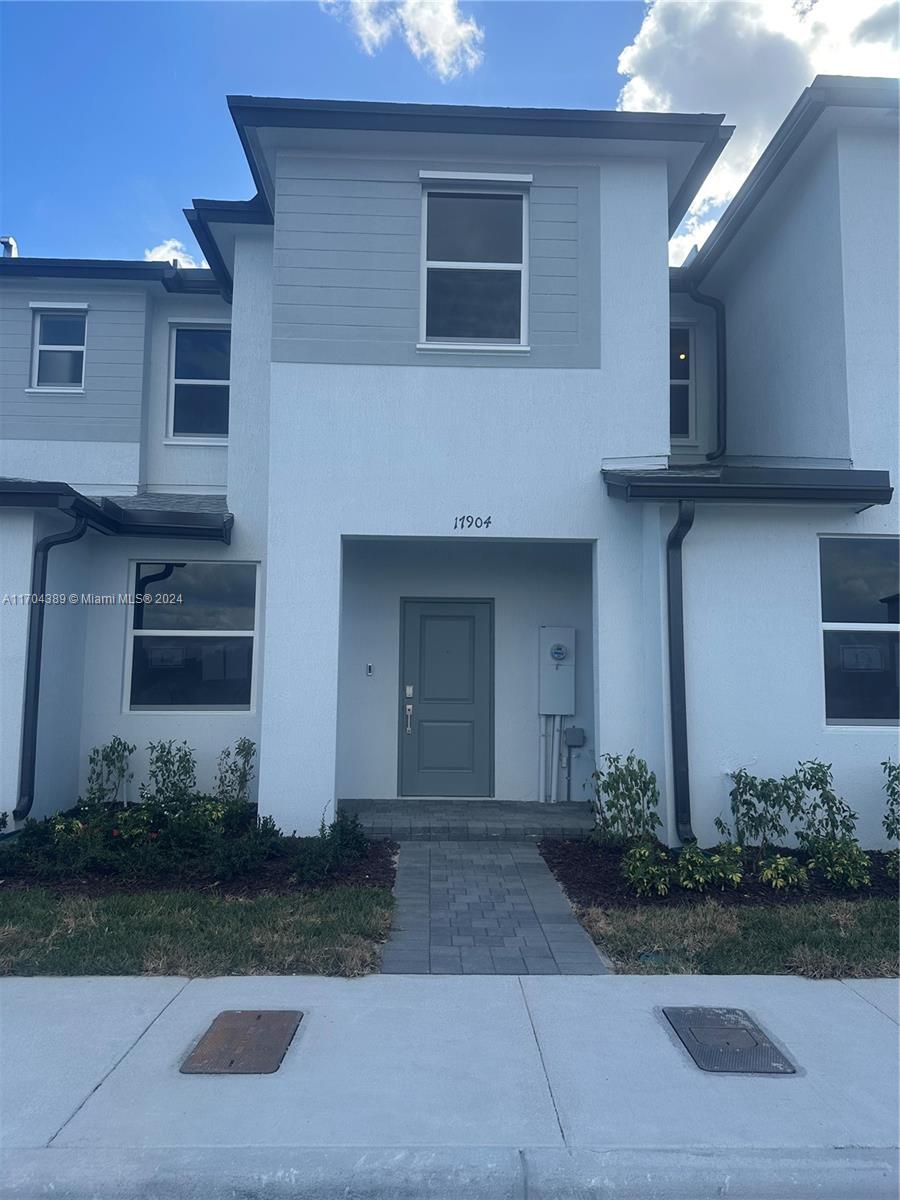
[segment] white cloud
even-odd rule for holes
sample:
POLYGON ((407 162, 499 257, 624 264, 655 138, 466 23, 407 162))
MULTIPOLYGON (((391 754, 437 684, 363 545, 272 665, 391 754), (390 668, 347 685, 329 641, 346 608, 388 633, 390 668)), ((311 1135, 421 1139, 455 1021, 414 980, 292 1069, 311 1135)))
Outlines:
POLYGON ((636 38, 619 56, 619 72, 629 78, 619 95, 619 108, 640 111, 725 112, 727 123, 737 125, 731 141, 699 193, 683 225, 670 244, 670 261, 680 262, 692 244, 702 244, 724 205, 732 198, 787 112, 817 73, 894 76, 898 71, 896 3, 882 0, 716 0, 652 0, 636 38))
POLYGON ((466 17, 460 12, 457 0, 320 0, 320 7, 350 20, 365 52, 373 56, 395 33, 401 36, 414 56, 431 67, 442 81, 448 81, 467 71, 475 70, 483 60, 483 32, 473 17, 466 17))
POLYGON ((171 263, 174 258, 182 268, 207 268, 208 264, 205 259, 198 262, 187 250, 183 242, 175 238, 169 238, 151 248, 144 248, 144 261, 171 263))

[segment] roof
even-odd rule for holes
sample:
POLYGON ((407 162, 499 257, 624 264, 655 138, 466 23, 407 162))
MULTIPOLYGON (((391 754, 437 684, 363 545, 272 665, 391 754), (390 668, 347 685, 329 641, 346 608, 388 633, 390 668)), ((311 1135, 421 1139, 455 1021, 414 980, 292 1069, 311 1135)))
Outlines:
POLYGON ((830 110, 898 110, 900 83, 898 79, 820 75, 804 91, 776 132, 742 186, 719 219, 705 243, 687 265, 671 270, 670 277, 673 290, 686 292, 691 285, 696 286, 711 270, 756 207, 809 136, 824 114, 830 110))
POLYGON ((271 225, 273 221, 271 212, 258 193, 251 200, 237 201, 202 199, 193 199, 192 207, 183 210, 195 238, 218 281, 224 298, 230 302, 233 294, 233 275, 234 243, 239 227, 250 225, 271 225))
POLYGON ((388 133, 421 134, 429 147, 441 135, 487 135, 495 138, 567 138, 571 152, 579 144, 596 152, 599 143, 607 139, 622 143, 644 143, 647 152, 667 160, 670 172, 670 233, 677 227, 700 185, 727 144, 734 127, 724 125, 724 114, 643 113, 597 110, 494 107, 299 99, 229 95, 228 104, 262 203, 272 212, 271 144, 267 144, 260 131, 304 130, 307 140, 319 132, 318 145, 333 149, 341 137, 351 133, 369 135, 358 144, 364 152, 374 135, 388 133))
POLYGON ((220 294, 220 288, 213 272, 207 269, 183 268, 169 263, 140 261, 25 257, 0 257, 0 276, 37 278, 72 278, 94 280, 127 281, 151 284, 160 283, 167 292, 181 292, 193 294, 220 294))
POLYGON ((791 468, 721 464, 701 467, 647 470, 602 470, 609 496, 629 501, 673 502, 678 500, 823 504, 844 504, 858 511, 876 504, 890 504, 893 492, 888 472, 845 468, 791 468))
POLYGON ((226 498, 222 496, 151 494, 91 498, 83 495, 64 482, 27 480, 3 477, 0 481, 0 507, 54 509, 86 518, 90 527, 106 535, 167 537, 230 542, 234 518, 228 510, 226 498))

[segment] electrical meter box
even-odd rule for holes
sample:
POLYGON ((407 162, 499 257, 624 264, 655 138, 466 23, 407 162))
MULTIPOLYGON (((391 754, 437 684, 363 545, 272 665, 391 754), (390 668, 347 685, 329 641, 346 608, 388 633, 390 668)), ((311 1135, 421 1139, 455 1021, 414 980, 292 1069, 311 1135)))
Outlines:
POLYGON ((541 626, 539 632, 539 715, 575 715, 575 630, 571 627, 541 626))

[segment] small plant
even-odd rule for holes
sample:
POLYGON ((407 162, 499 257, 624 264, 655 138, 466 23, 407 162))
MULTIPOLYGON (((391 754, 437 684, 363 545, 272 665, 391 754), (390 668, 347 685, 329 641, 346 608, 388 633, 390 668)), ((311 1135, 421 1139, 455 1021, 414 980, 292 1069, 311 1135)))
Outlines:
POLYGON ((355 817, 339 813, 334 821, 327 827, 323 815, 318 836, 298 839, 294 867, 294 877, 301 886, 314 886, 322 884, 335 871, 359 860, 365 853, 368 847, 368 840, 362 827, 355 817))
POLYGON ((650 771, 646 762, 631 751, 624 760, 618 755, 605 754, 601 756, 601 765, 593 774, 595 796, 593 804, 596 822, 593 837, 602 842, 626 842, 652 840, 661 821, 657 811, 660 797, 655 773, 650 771))
POLYGON ((807 868, 791 855, 775 853, 767 856, 759 862, 758 875, 761 882, 776 890, 796 889, 806 889, 809 885, 809 874, 807 868))
POLYGON ((248 803, 250 798, 249 791, 254 772, 253 764, 256 751, 255 743, 250 738, 242 737, 236 741, 233 751, 230 747, 222 751, 217 761, 217 774, 215 788, 215 796, 220 800, 248 803))
POLYGON ((133 773, 129 769, 129 760, 136 747, 115 735, 109 742, 102 746, 92 748, 89 755, 89 766, 85 801, 90 804, 114 803, 127 800, 122 786, 133 779, 133 773))
MULTIPOLYGON (((736 842, 744 846, 757 847, 761 856, 772 844, 778 844, 789 834, 788 820, 796 814, 796 790, 787 779, 758 778, 741 768, 730 776, 733 784, 730 794, 730 804, 736 842)), ((721 817, 715 819, 716 828, 722 836, 730 838, 732 831, 721 817)))
POLYGON ((818 874, 834 888, 857 890, 870 884, 870 866, 868 857, 854 839, 845 837, 820 837, 807 835, 804 840, 804 847, 809 855, 808 868, 818 874))
POLYGON ((675 875, 675 868, 668 853, 657 842, 647 842, 631 848, 622 858, 621 867, 622 875, 638 896, 658 895, 665 896, 669 894, 675 875))
POLYGON ((703 892, 712 887, 739 887, 743 877, 742 847, 733 843, 725 843, 716 849, 707 851, 694 844, 685 845, 678 855, 677 876, 679 885, 686 890, 703 892))
POLYGON ((888 758, 881 765, 885 776, 884 789, 886 796, 886 809, 882 824, 889 839, 893 841, 900 841, 900 764, 888 758))
POLYGON ((148 770, 150 782, 140 786, 141 801, 152 801, 164 805, 180 804, 196 791, 196 768, 194 752, 185 741, 176 745, 173 740, 154 742, 149 743, 148 748, 150 756, 148 770))
POLYGON ((831 765, 815 760, 799 763, 796 772, 785 780, 785 784, 793 793, 795 800, 795 813, 800 825, 796 835, 803 846, 813 841, 854 841, 857 815, 834 790, 831 765))

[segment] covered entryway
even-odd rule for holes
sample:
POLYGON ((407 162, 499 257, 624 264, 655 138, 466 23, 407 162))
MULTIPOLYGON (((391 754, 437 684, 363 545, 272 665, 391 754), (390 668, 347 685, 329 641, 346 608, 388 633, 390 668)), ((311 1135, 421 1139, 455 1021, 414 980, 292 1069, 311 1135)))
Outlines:
POLYGON ((488 796, 493 794, 493 604, 492 600, 405 599, 401 601, 401 645, 399 729, 399 786, 401 796, 488 796))

